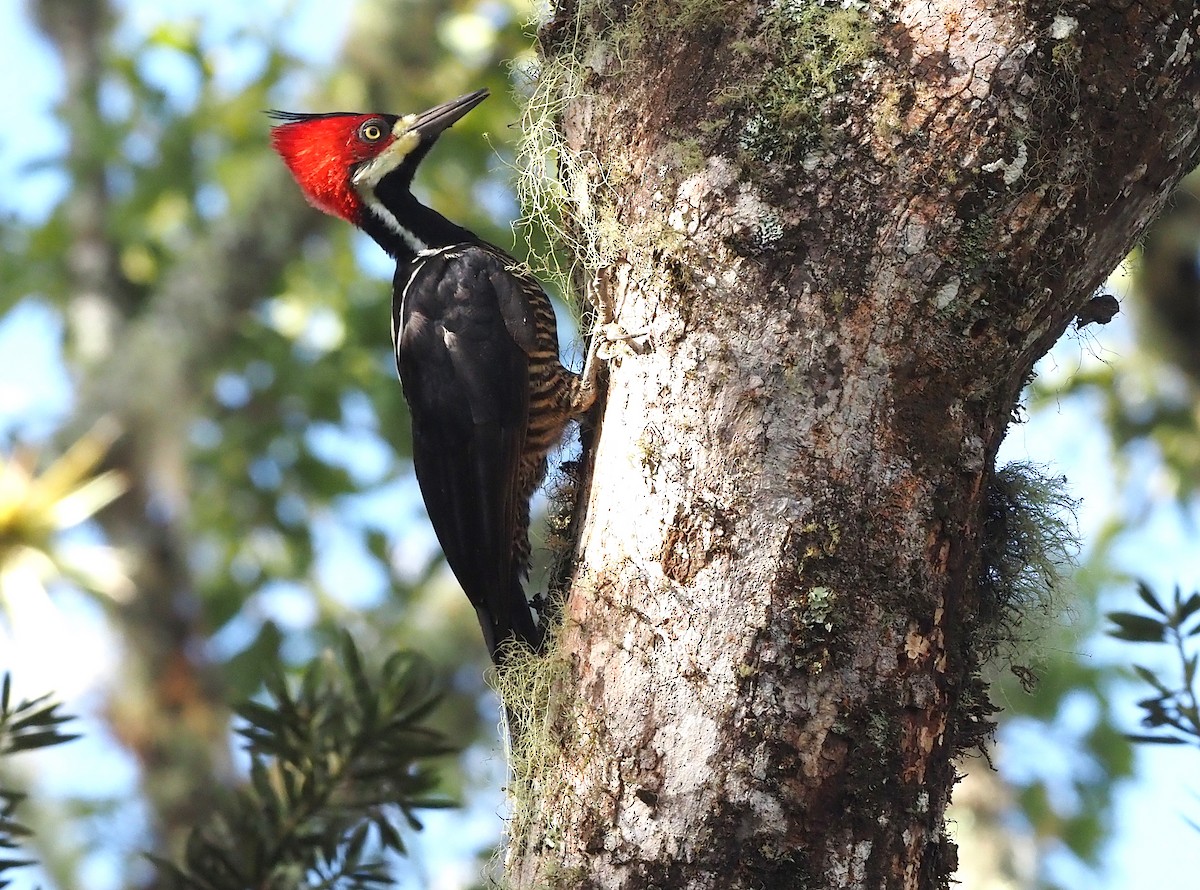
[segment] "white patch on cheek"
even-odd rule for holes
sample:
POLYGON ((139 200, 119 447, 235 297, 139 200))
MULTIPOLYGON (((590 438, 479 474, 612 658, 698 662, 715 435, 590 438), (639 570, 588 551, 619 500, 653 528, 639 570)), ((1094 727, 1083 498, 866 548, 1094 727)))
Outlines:
POLYGON ((353 178, 353 183, 360 193, 372 192, 381 179, 400 165, 403 161, 420 143, 420 137, 416 132, 405 129, 403 119, 392 128, 396 138, 372 160, 360 168, 353 178))
POLYGON ((406 157, 419 147, 421 140, 418 133, 409 129, 416 119, 416 115, 409 115, 397 121, 392 130, 394 140, 373 159, 361 167, 355 174, 352 181, 355 190, 373 215, 402 240, 416 254, 428 248, 427 244, 401 222, 375 195, 375 190, 381 180, 401 165, 406 157))
POLYGON ((414 131, 407 131, 402 134, 397 134, 396 141, 384 151, 396 153, 402 158, 412 152, 420 144, 420 136, 414 131))

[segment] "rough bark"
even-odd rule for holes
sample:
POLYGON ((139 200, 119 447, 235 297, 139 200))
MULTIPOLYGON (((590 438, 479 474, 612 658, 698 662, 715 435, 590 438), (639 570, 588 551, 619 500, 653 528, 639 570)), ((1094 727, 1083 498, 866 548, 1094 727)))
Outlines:
POLYGON ((518 807, 508 871, 514 887, 930 888, 946 886, 956 862, 942 819, 955 779, 954 756, 984 737, 989 707, 977 673, 991 604, 980 602, 980 541, 993 458, 1034 361, 1057 339, 1198 156, 1200 14, 1191 0, 1093 3, 889 2, 861 12, 809 3, 661 3, 564 2, 541 32, 546 67, 574 92, 562 119, 569 158, 588 180, 574 213, 629 332, 644 333, 649 349, 613 364, 561 643, 563 672, 553 714, 557 747, 518 807), (807 37, 804 59, 832 60, 798 85, 776 82, 782 52, 807 37))

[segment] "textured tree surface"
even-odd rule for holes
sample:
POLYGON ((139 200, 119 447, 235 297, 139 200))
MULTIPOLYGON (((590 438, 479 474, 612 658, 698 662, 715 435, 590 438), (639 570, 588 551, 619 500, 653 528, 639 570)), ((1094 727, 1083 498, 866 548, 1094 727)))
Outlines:
POLYGON ((897 2, 860 10, 806 3, 661 3, 564 2, 542 32, 545 89, 563 90, 567 170, 587 179, 574 211, 583 244, 600 262, 624 329, 642 334, 648 347, 613 364, 562 640, 555 752, 514 823, 509 875, 519 887, 929 888, 946 886, 957 858, 942 821, 955 778, 954 757, 985 737, 990 706, 979 673, 997 604, 980 601, 981 533, 994 458, 1032 364, 1054 343, 1198 157, 1200 14, 1191 0, 1093 3, 897 2))

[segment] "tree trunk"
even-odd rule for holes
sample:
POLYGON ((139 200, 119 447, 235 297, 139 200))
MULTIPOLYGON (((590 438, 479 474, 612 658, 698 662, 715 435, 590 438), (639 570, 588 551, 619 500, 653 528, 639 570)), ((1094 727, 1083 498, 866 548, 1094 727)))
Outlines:
POLYGON ((991 710, 979 672, 998 604, 981 601, 981 537, 994 458, 1025 380, 1198 157, 1200 15, 1192 0, 1091 3, 904 2, 863 4, 573 0, 541 29, 544 57, 535 106, 565 99, 560 150, 581 248, 597 261, 624 330, 643 335, 648 348, 613 362, 560 646, 551 749, 535 752, 542 769, 519 763, 509 874, 515 887, 944 888, 957 860, 942 819, 955 780, 954 757, 986 738, 991 710))

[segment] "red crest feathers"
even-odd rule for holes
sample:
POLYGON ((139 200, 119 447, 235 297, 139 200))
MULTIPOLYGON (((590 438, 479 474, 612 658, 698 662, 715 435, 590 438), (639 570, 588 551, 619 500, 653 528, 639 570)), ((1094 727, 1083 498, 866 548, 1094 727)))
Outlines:
POLYGON ((394 140, 388 127, 381 122, 388 136, 374 143, 364 142, 358 135, 361 124, 379 115, 338 113, 323 115, 304 115, 272 111, 272 116, 285 122, 272 128, 271 139, 273 147, 287 165, 309 202, 320 210, 357 224, 361 218, 362 202, 351 184, 352 166, 375 156, 394 140))

